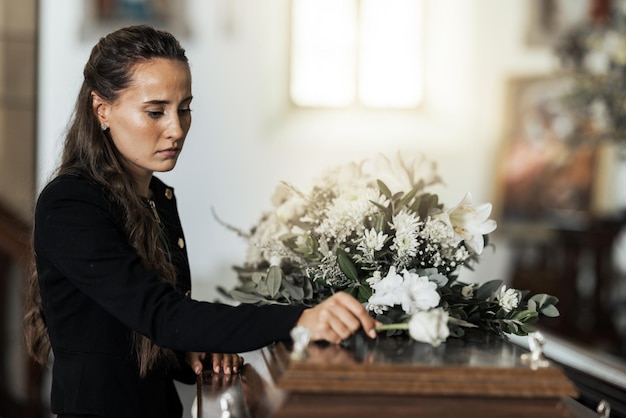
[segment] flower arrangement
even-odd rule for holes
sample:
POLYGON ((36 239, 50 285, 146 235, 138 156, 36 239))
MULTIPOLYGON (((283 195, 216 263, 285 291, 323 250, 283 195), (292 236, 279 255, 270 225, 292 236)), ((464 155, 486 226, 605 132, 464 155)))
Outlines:
POLYGON ((394 159, 382 156, 338 167, 327 172, 305 192, 288 183, 280 183, 273 197, 273 210, 266 212, 249 234, 232 228, 248 240, 249 246, 245 265, 235 267, 240 283, 235 289, 221 292, 241 302, 260 304, 276 303, 315 305, 335 292, 345 291, 357 298, 384 325, 379 329, 394 333, 409 331, 414 339, 438 345, 450 335, 462 336, 466 327, 478 328, 501 335, 507 333, 525 335, 535 330, 531 325, 541 314, 551 317, 558 316, 557 299, 544 293, 530 297, 527 292, 506 287, 500 279, 478 284, 460 282, 457 277, 463 266, 471 268, 488 244, 488 234, 496 230, 496 222, 490 219, 491 203, 473 203, 469 192, 456 207, 446 208, 429 188, 441 182, 434 163, 425 158, 398 154, 394 159))

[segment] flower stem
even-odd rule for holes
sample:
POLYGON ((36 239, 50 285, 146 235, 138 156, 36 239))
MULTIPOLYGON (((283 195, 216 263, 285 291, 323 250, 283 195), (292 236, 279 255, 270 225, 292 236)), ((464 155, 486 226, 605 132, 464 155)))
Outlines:
POLYGON ((385 324, 377 326, 375 327, 376 331, 397 330, 409 330, 408 323, 393 323, 391 324, 385 324))

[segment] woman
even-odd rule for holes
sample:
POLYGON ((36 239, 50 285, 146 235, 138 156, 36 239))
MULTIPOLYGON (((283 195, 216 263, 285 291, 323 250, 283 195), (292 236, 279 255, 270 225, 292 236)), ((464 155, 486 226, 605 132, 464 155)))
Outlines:
MULTIPOLYGON (((308 327, 313 339, 337 343, 362 327, 373 338, 375 322, 355 299, 342 292, 313 308, 290 306, 231 306, 191 300, 191 281, 184 238, 173 190, 152 174, 173 170, 191 124, 191 75, 185 52, 172 35, 143 25, 114 31, 96 44, 84 69, 84 81, 79 92, 57 176, 42 190, 37 203, 34 225, 34 246, 37 272, 29 286, 29 307, 26 317, 26 334, 32 356, 45 363, 52 348, 53 356, 51 407, 59 417, 181 417, 182 409, 172 379, 193 383, 207 353, 237 353, 259 348, 274 341, 288 339, 290 330, 296 326, 308 327)), ((215 371, 237 372, 243 360, 235 354, 215 355, 212 363, 215 371)))

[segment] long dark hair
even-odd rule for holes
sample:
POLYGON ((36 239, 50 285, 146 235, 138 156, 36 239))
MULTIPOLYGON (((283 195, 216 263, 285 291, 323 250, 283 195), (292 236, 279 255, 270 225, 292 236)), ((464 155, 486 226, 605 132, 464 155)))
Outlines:
MULTIPOLYGON (((145 266, 157 272, 161 279, 174 285, 176 281, 176 275, 167 255, 167 249, 160 238, 161 230, 142 200, 133 181, 107 131, 103 132, 92 107, 92 91, 111 104, 132 81, 133 71, 137 64, 157 58, 163 58, 181 61, 188 65, 188 61, 184 50, 173 35, 144 25, 121 28, 100 39, 93 49, 83 71, 84 79, 77 98, 72 118, 65 137, 64 148, 58 174, 72 173, 86 177, 104 186, 112 198, 126 213, 125 228, 129 243, 138 254, 145 266)), ((34 359, 43 364, 47 362, 51 346, 49 341, 42 308, 39 286, 35 268, 29 276, 26 298, 25 331, 27 346, 34 359)), ((141 375, 145 375, 157 362, 174 358, 172 351, 159 347, 147 338, 135 332, 134 341, 141 375)))

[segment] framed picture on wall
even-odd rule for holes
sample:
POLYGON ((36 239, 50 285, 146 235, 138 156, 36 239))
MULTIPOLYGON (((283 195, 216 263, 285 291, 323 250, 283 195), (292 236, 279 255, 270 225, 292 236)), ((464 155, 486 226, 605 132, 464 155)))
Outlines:
POLYGON ((86 38, 97 38, 118 28, 130 25, 141 24, 148 24, 171 32, 180 37, 188 36, 190 31, 184 15, 186 0, 88 0, 84 2, 86 16, 81 34, 86 38))
POLYGON ((565 98, 571 87, 573 80, 567 75, 558 74, 548 76, 522 77, 509 80, 504 135, 498 174, 499 197, 496 205, 502 225, 525 224, 560 226, 581 224, 587 220, 592 209, 597 146, 592 144, 585 135, 586 122, 576 115, 565 102, 565 98))

